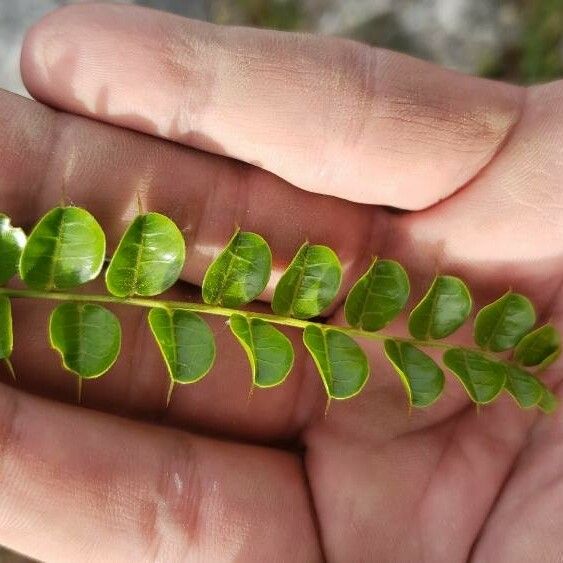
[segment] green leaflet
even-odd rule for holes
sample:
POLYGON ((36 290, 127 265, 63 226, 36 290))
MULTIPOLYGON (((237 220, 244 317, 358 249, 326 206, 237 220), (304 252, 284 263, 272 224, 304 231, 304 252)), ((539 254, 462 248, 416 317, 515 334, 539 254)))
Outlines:
POLYGON ((107 309, 98 305, 68 302, 59 306, 51 313, 49 325, 49 334, 51 346, 60 353, 65 368, 84 379, 96 378, 107 372, 115 362, 119 354, 121 345, 121 328, 117 317, 107 309))
POLYGON ((50 291, 73 288, 92 280, 100 273, 105 257, 105 236, 99 224, 90 213, 83 209, 75 207, 59 207, 48 212, 34 228, 23 251, 20 262, 20 276, 27 285, 33 289, 50 291))
POLYGON ((556 395, 544 386, 544 392, 538 406, 544 413, 549 414, 553 413, 557 409, 559 401, 556 395))
POLYGON ((404 385, 409 399, 409 404, 420 408, 429 406, 437 400, 443 391, 445 380, 444 373, 436 363, 427 355, 409 343, 387 339, 384 344, 385 353, 404 385))
POLYGON ((536 316, 532 303, 524 295, 508 292, 497 300, 481 309, 475 318, 474 335, 475 341, 481 348, 495 352, 500 352, 514 347, 520 340, 534 325, 536 321, 536 316))
POLYGON ((178 280, 184 264, 186 253, 183 235, 174 222, 167 217, 158 213, 151 212, 136 217, 127 230, 121 240, 106 272, 106 284, 109 291, 114 295, 120 297, 127 297, 136 295, 147 296, 159 295, 168 289, 178 280))
POLYGON ((253 384, 259 387, 266 388, 278 385, 284 381, 291 370, 294 362, 294 352, 290 340, 280 331, 265 321, 254 318, 248 319, 240 314, 235 314, 230 317, 229 323, 231 330, 244 349, 251 365, 253 384))
POLYGON ((329 398, 340 399, 350 398, 359 393, 365 384, 369 375, 369 364, 364 352, 352 338, 338 329, 330 328, 320 328, 319 326, 310 324, 304 329, 303 340, 314 361, 323 381, 329 398))
POLYGON ((0 360, 5 359, 9 359, 13 350, 13 331, 10 299, 0 296, 0 360))
POLYGON ((518 343, 514 352, 514 360, 518 363, 524 366, 539 366, 544 369, 556 361, 560 354, 561 348, 560 334, 554 326, 547 324, 540 327, 523 337, 518 343))
POLYGON ((237 307, 250 302, 260 295, 267 285, 271 273, 272 259, 271 251, 265 240, 257 234, 237 230, 226 247, 213 262, 207 271, 203 281, 202 291, 204 303, 228 307, 237 307))
POLYGON ((393 260, 374 260, 367 272, 352 286, 343 309, 349 327, 339 328, 306 320, 321 314, 333 303, 340 289, 343 271, 337 255, 327 246, 303 244, 275 288, 271 307, 278 316, 235 310, 260 296, 269 282, 273 259, 267 242, 255 233, 236 231, 226 247, 208 268, 202 287, 204 303, 178 303, 151 299, 176 283, 184 264, 186 250, 182 233, 170 219, 158 213, 144 213, 135 218, 123 236, 105 274, 108 295, 89 295, 65 291, 94 279, 100 273, 105 259, 105 236, 99 224, 85 209, 63 206, 49 211, 36 225, 27 241, 23 230, 12 227, 9 218, 0 213, 0 356, 15 379, 9 358, 13 348, 11 298, 48 299, 65 302, 53 311, 48 325, 51 346, 61 354, 65 368, 77 374, 80 399, 82 378, 95 378, 107 372, 117 359, 121 345, 121 326, 114 314, 100 305, 109 302, 149 308, 148 322, 170 375, 169 402, 175 383, 192 383, 206 376, 215 362, 215 338, 199 313, 228 317, 230 329, 247 354, 252 370, 253 386, 272 387, 285 381, 294 363, 293 345, 276 324, 303 328, 303 340, 318 369, 329 398, 348 399, 361 391, 369 375, 368 358, 352 336, 384 339, 385 353, 406 389, 411 406, 426 407, 439 398, 445 385, 444 371, 423 350, 425 346, 444 347, 444 364, 457 376, 472 399, 481 405, 494 400, 504 387, 522 409, 536 406, 547 413, 556 409, 558 399, 535 375, 556 360, 561 350, 559 331, 549 323, 532 331, 536 313, 527 297, 510 292, 478 312, 473 335, 485 352, 428 341, 449 336, 468 319, 473 303, 467 285, 453 276, 437 276, 425 296, 409 315, 409 331, 416 340, 369 334, 388 325, 402 312, 409 298, 410 281, 403 267, 393 260), (16 272, 31 289, 4 286, 16 272), (515 348, 512 361, 507 361, 506 354, 492 354, 515 348), (523 368, 537 366, 534 375, 523 368))
POLYGON ((0 214, 0 285, 5 285, 17 272, 21 254, 26 243, 26 236, 23 230, 12 226, 10 220, 6 215, 0 214))
POLYGON ((505 385, 506 389, 515 400, 521 408, 527 409, 538 405, 544 393, 544 387, 542 383, 537 380, 534 376, 524 370, 515 366, 504 364, 507 373, 507 377, 505 385))
POLYGON ((358 280, 348 295, 345 305, 345 317, 350 326, 367 331, 378 331, 390 323, 403 309, 407 302, 410 291, 409 279, 403 267, 397 262, 390 260, 379 260, 375 259, 367 273, 358 280))
POLYGON ((441 339, 455 332, 468 318, 472 308, 472 300, 468 289, 464 282, 458 278, 451 276, 437 276, 423 299, 410 314, 408 327, 412 336, 418 340, 441 339))
POLYGON ((280 279, 275 290, 272 302, 272 309, 275 314, 282 316, 290 316, 300 319, 308 319, 318 315, 331 304, 337 294, 340 287, 342 276, 342 267, 336 254, 329 247, 305 243, 300 249, 280 279))
POLYGON ((170 377, 173 382, 184 384, 197 382, 203 378, 210 370, 214 364, 216 352, 214 336, 208 325, 197 314, 181 309, 170 309, 152 308, 149 314, 149 325, 165 361, 170 377))
POLYGON ((507 375, 503 365, 497 362, 490 360, 481 353, 461 348, 452 348, 445 352, 443 358, 445 364, 459 379, 474 402, 481 404, 489 403, 495 399, 504 387, 507 375))

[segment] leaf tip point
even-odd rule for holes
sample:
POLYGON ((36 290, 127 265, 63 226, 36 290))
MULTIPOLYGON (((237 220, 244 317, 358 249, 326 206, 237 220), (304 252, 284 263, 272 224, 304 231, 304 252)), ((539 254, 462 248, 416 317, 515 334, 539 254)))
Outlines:
POLYGON ((166 410, 169 407, 171 402, 172 396, 174 389, 175 383, 173 379, 171 379, 167 394, 166 401, 166 410))

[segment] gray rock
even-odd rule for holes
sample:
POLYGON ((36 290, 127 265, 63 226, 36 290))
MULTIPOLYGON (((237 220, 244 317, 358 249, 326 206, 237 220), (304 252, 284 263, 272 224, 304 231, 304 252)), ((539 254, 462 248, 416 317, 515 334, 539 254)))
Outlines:
POLYGON ((318 11, 316 18, 318 32, 350 36, 372 43, 404 51, 465 72, 476 73, 490 60, 498 58, 499 53, 512 45, 520 36, 520 21, 517 0, 492 1, 488 0, 333 0, 329 3, 309 0, 310 11, 318 11))

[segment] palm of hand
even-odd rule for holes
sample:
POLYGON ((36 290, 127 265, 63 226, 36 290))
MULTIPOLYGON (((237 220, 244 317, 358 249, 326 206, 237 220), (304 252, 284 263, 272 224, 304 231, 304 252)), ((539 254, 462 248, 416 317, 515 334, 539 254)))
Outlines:
MULTIPOLYGON (((282 444, 281 450, 224 444, 205 438, 170 438, 173 431, 126 427, 84 413, 79 448, 64 445, 73 433, 59 427, 61 415, 53 407, 33 406, 42 411, 24 432, 9 416, 10 462, 32 477, 42 476, 37 460, 52 468, 54 461, 36 453, 45 419, 53 424, 49 439, 61 445, 75 487, 91 487, 80 499, 101 503, 98 533, 113 540, 106 557, 116 561, 128 550, 139 560, 221 555, 260 560, 275 552, 284 560, 314 560, 323 556, 334 561, 404 560, 461 561, 473 553, 477 560, 530 560, 546 545, 557 545, 560 464, 557 458, 559 414, 547 419, 519 411, 506 397, 477 413, 453 379, 449 379, 445 396, 429 410, 408 413, 403 391, 376 342, 368 348, 373 375, 362 394, 348 403, 335 404, 324 418, 324 393, 311 361, 302 354, 288 383, 278 390, 259 393, 247 402, 248 380, 244 357, 219 323, 214 326, 222 350, 216 372, 201 385, 177 392, 168 413, 161 413, 167 383, 140 313, 122 313, 126 346, 113 375, 84 390, 88 406, 137 416, 163 418, 167 423, 242 441, 282 444), (121 535, 113 530, 106 511, 123 491, 138 493, 122 511, 143 523, 121 535), (139 439, 138 453, 130 450, 131 432, 139 439), (303 456, 287 452, 287 445, 304 449, 303 456), (35 461, 31 465, 18 459, 22 451, 35 461), (102 441, 93 429, 113 433, 102 441), (147 452, 162 460, 147 462, 147 452), (115 475, 129 472, 127 483, 115 475)), ((46 179, 38 180, 46 188, 38 207, 51 206, 62 179, 73 199, 98 214, 115 243, 135 190, 148 186, 148 203, 188 226, 194 241, 185 280, 199 283, 212 249, 225 241, 236 219, 269 238, 276 256, 286 261, 305 236, 336 248, 346 267, 345 290, 367 266, 372 254, 395 258, 407 265, 413 279, 413 296, 420 296, 436 271, 461 275, 470 285, 478 307, 500 295, 510 284, 536 302, 541 317, 561 326, 563 164, 555 138, 563 127, 560 85, 532 89, 511 120, 491 136, 482 127, 484 149, 456 147, 423 180, 428 205, 465 183, 461 191, 430 209, 410 214, 308 194, 261 170, 72 117, 64 117, 56 128, 58 143, 46 179), (123 190, 114 196, 115 170, 105 165, 117 153, 123 190), (445 170, 456 157, 472 171, 467 178, 461 164, 447 183, 445 170), (75 147, 87 145, 90 162, 82 164, 75 147), (106 199, 91 190, 93 183, 110 188, 106 199), (189 181, 190 193, 177 191, 189 181)), ((57 34, 48 26, 34 36, 23 65, 32 93, 50 104, 162 136, 157 107, 142 107, 137 116, 110 110, 108 99, 92 104, 83 93, 92 86, 84 75, 75 77, 71 95, 65 88, 66 65, 53 65, 47 80, 36 66, 57 34)), ((16 334, 23 335, 15 359, 24 386, 54 397, 75 396, 71 379, 54 367, 42 333, 49 308, 16 304, 16 334)), ((2 151, 15 155, 23 137, 28 152, 42 158, 53 128, 51 111, 1 94, 0 103, 8 112, 33 116, 28 122, 12 124, 2 151)), ((180 135, 178 123, 164 135, 180 142, 252 160, 199 137, 180 135)), ((72 543, 61 549, 56 534, 49 541, 38 538, 33 555, 56 557, 75 553, 72 543)), ((310 178, 299 180, 299 161, 288 171, 270 164, 267 152, 259 155, 263 166, 309 188, 310 178)), ((62 494, 51 518, 61 529, 77 501, 62 494)), ((24 180, 17 156, 10 158, 8 189, 16 191, 24 180)), ((23 221, 35 218, 15 197, 5 210, 23 221)), ((422 126, 449 137, 449 127, 437 125, 422 112, 422 126)), ((403 196, 388 192, 381 202, 408 207, 403 196)), ((13 546, 25 549, 17 533, 7 536, 13 546)), ((455 338, 462 343, 472 337, 467 326, 455 338)), ((72 11, 63 14, 74 26, 82 16, 72 11)), ((557 367, 545 375, 550 384, 558 383, 557 367)), ((47 490, 35 484, 35 497, 47 498, 47 490)), ((335 309, 330 322, 342 322, 342 309, 335 309)), ((426 166, 431 150, 412 166, 426 166)), ((393 332, 406 331, 403 320, 393 325, 393 332)), ((436 139, 421 137, 422 151, 436 139)), ((5 413, 23 400, 10 398, 5 413)), ((176 290, 184 299, 189 290, 183 285, 176 290)), ((347 167, 348 153, 337 166, 347 167)), ((20 404, 17 412, 33 410, 20 404)))
MULTIPOLYGON (((561 499, 560 483, 561 462, 557 459, 559 414, 550 420, 517 410, 507 397, 478 412, 449 379, 445 397, 430 409, 407 416, 402 390, 394 382, 380 350, 372 350, 372 383, 353 405, 336 407, 326 420, 316 419, 305 432, 307 448, 306 464, 327 556, 331 560, 462 561, 472 553, 477 561, 531 561, 543 553, 547 560, 556 560, 557 555, 542 546, 558 545, 556 511, 561 499)), ((511 280, 539 306, 539 319, 561 325, 563 313, 561 243, 556 247, 549 242, 561 239, 561 190, 553 192, 552 178, 561 178, 563 168, 551 160, 523 183, 522 178, 529 158, 518 149, 521 139, 541 144, 538 153, 549 154, 551 145, 537 137, 547 132, 531 120, 520 125, 501 152, 479 176, 454 197, 423 213, 393 218, 384 253, 412 263, 421 263, 425 278, 447 265, 469 282, 479 307, 505 292, 511 280), (413 249, 426 254, 422 259, 413 255, 413 249), (503 186, 512 187, 503 194, 503 186)), ((550 385, 561 380, 557 367, 545 375, 550 385)), ((456 341, 471 343, 470 327, 464 327, 456 341)), ((335 314, 336 322, 343 320, 341 310, 335 314)), ((541 107, 531 107, 528 112, 541 111, 541 107)))

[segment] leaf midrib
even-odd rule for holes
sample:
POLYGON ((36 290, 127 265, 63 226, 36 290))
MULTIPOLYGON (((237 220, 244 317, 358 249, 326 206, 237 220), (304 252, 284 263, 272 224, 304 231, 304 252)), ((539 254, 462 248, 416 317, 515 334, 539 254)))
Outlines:
POLYGON ((433 339, 431 332, 432 326, 432 319, 433 319, 438 299, 438 292, 436 288, 437 284, 437 279, 434 285, 431 290, 432 294, 430 309, 430 313, 428 317, 428 321, 426 329, 424 332, 424 340, 433 339))
POLYGON ((377 261, 373 263, 369 276, 368 285, 365 292, 360 314, 359 321, 357 326, 362 327, 363 325, 363 317, 366 311, 367 303, 370 292, 373 286, 374 281, 375 277, 375 269, 377 261))
POLYGON ((55 287, 55 271, 56 265, 60 259, 61 247, 62 247, 64 230, 65 218, 66 214, 65 209, 63 209, 60 216, 59 223, 57 226, 57 236, 55 239, 55 248, 53 254, 49 271, 48 285, 47 289, 52 291, 55 287))
POLYGON ((304 252, 302 267, 299 272, 297 280, 293 289, 292 296, 289 309, 287 313, 290 317, 295 315, 295 310, 294 308, 295 302, 305 275, 305 271, 307 263, 307 255, 311 246, 307 245, 302 251, 304 252))
POLYGON ((172 348, 174 371, 174 375, 173 379, 178 376, 178 362, 177 337, 175 329, 174 320, 174 311, 166 311, 167 316, 170 324, 171 337, 172 343, 172 348))
POLYGON ((139 272, 144 250, 145 240, 145 218, 143 217, 141 226, 140 235, 141 241, 140 239, 139 247, 136 258, 135 267, 133 273, 133 283, 130 289, 130 295, 136 293, 138 288, 137 287, 139 276, 139 272))
POLYGON ((217 296, 214 300, 214 304, 223 304, 223 296, 227 282, 231 273, 233 266, 234 261, 239 257, 235 254, 238 249, 240 241, 240 232, 235 235, 236 238, 232 241, 233 247, 232 251, 228 246, 225 251, 229 256, 229 261, 225 272, 223 276, 219 287, 217 292, 217 296))
POLYGON ((331 392, 331 396, 334 395, 334 380, 331 367, 329 353, 329 349, 326 335, 328 331, 322 330, 324 329, 319 329, 321 332, 325 354, 327 375, 329 380, 329 387, 331 392))
POLYGON ((491 332, 485 342, 485 348, 490 350, 490 345, 493 338, 502 322, 503 322, 506 315, 506 310, 508 307, 508 302, 512 294, 508 294, 505 299, 501 306, 501 311, 497 319, 491 332))
POLYGON ((80 372, 84 372, 83 357, 84 340, 83 321, 83 314, 84 310, 87 305, 78 305, 77 308, 77 312, 78 318, 77 317, 78 338, 78 343, 80 363, 78 367, 80 372))

